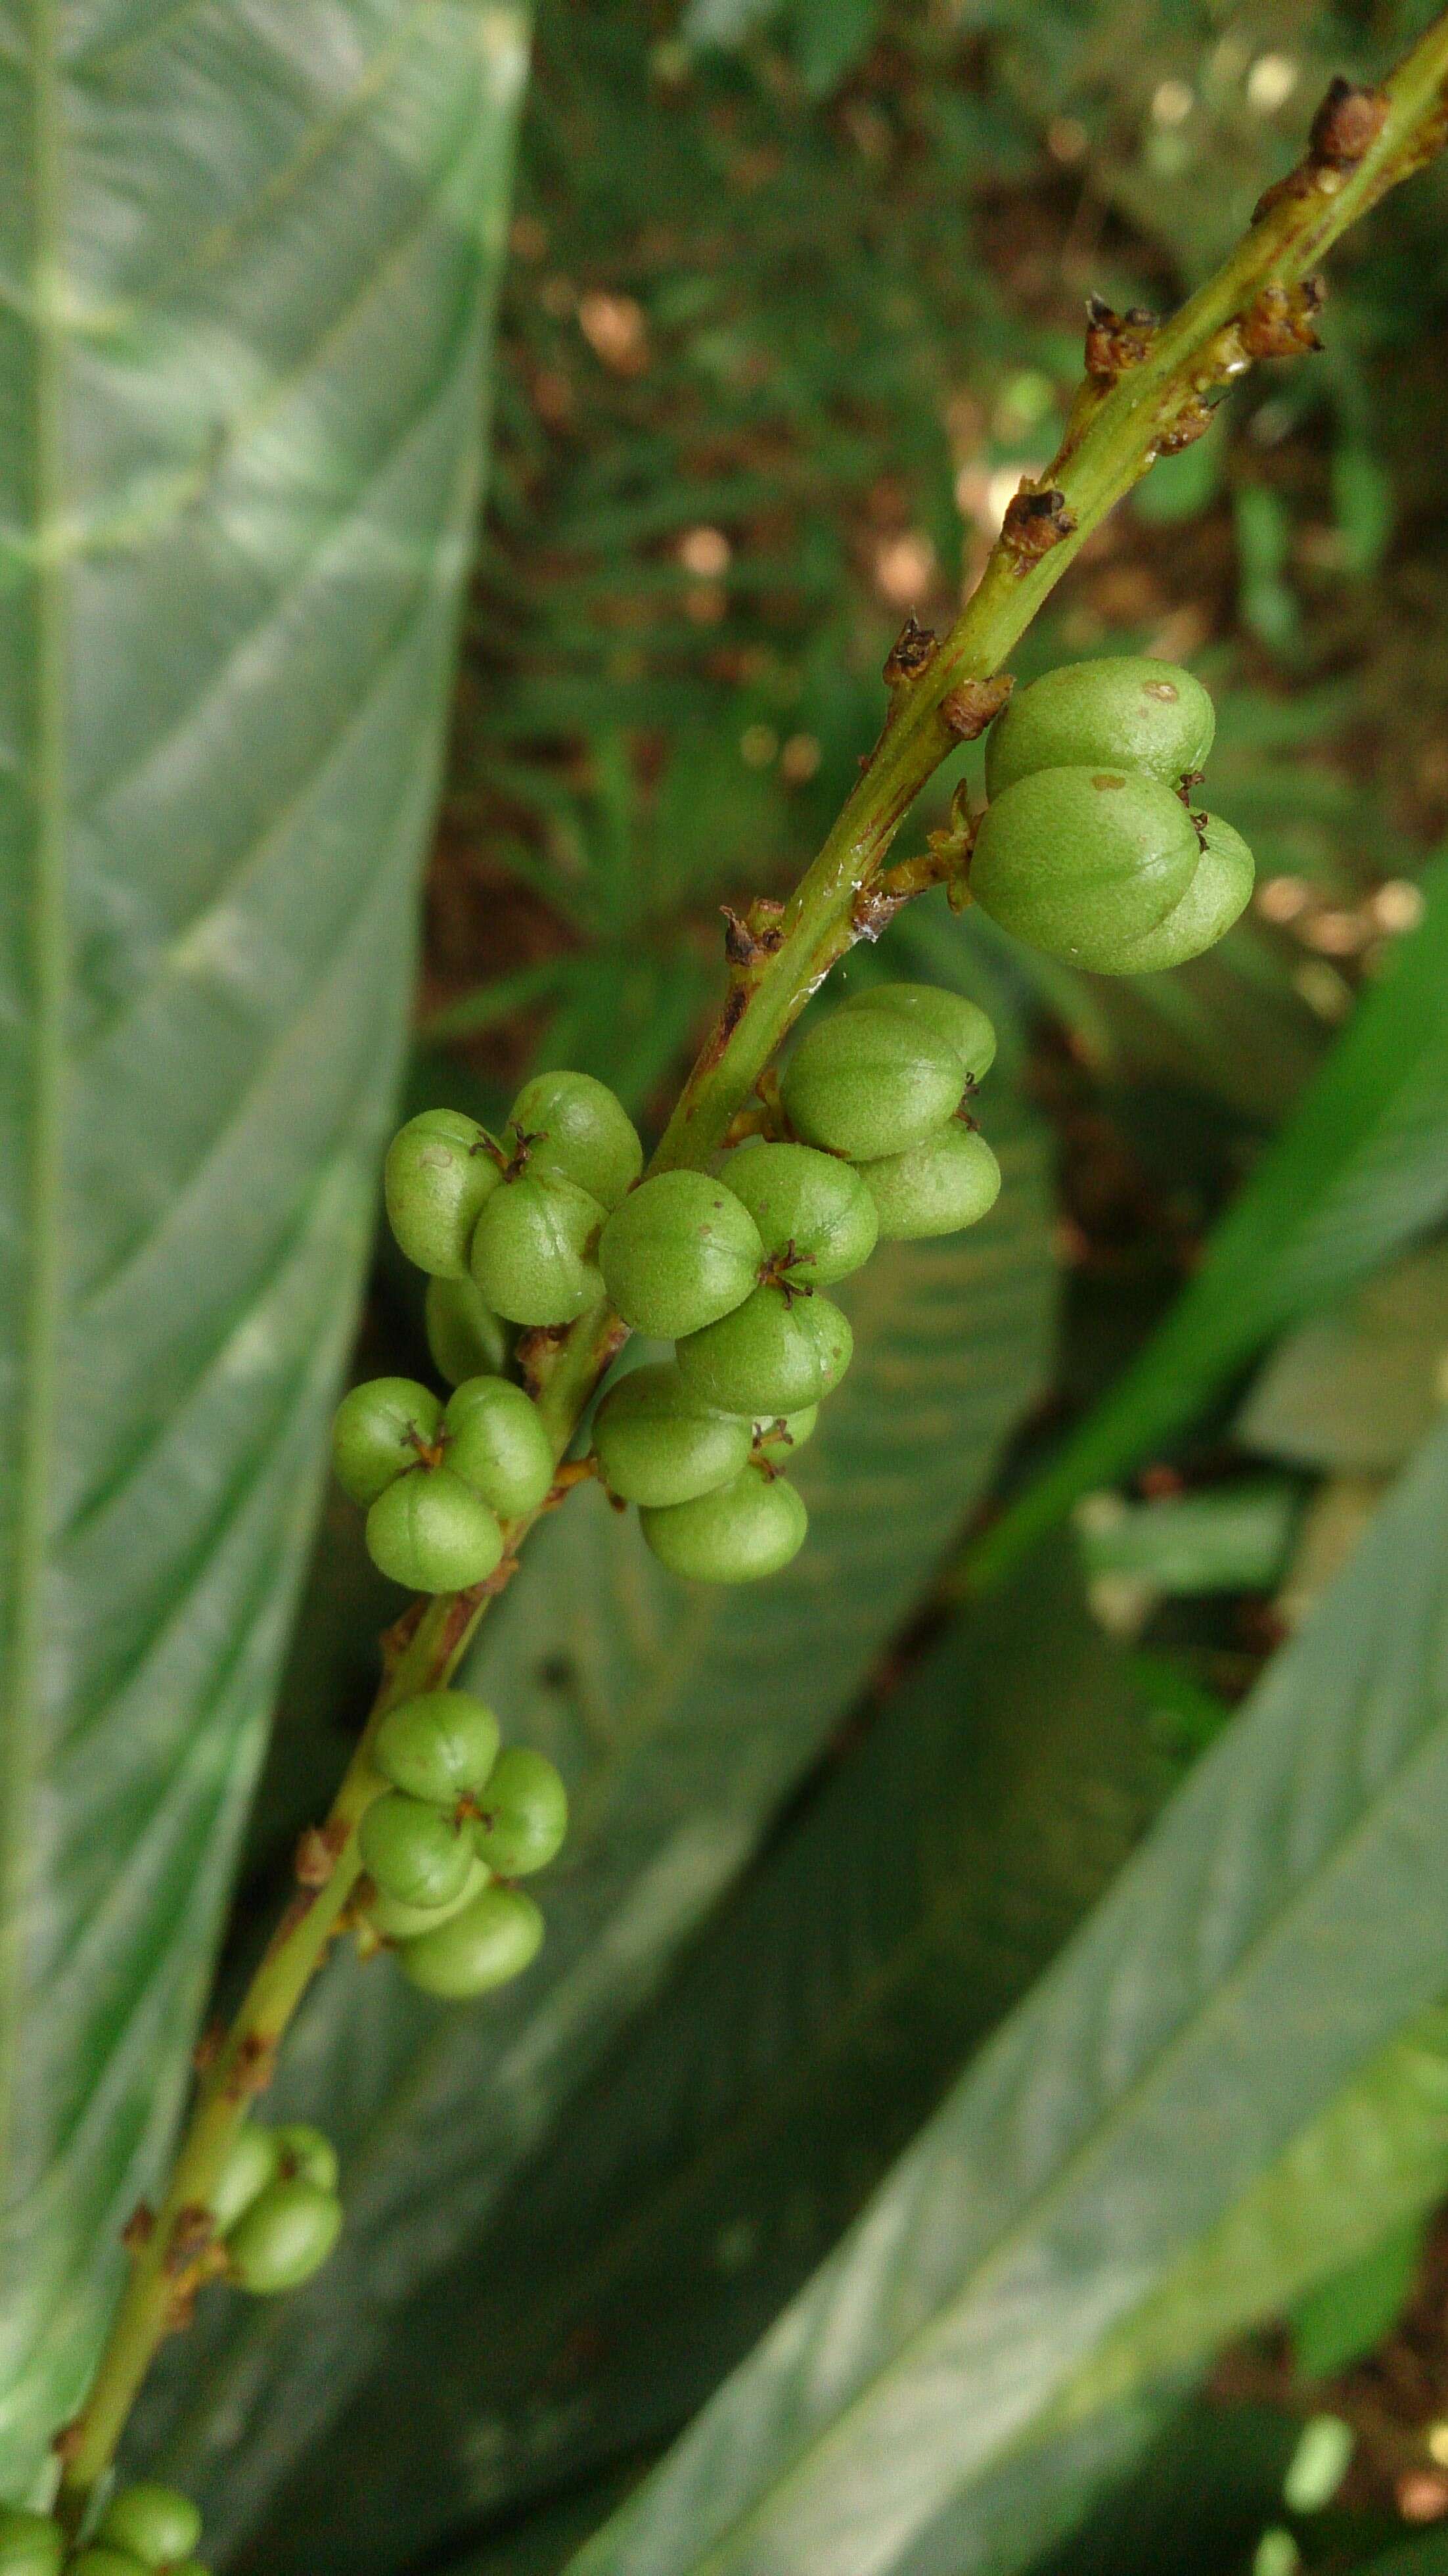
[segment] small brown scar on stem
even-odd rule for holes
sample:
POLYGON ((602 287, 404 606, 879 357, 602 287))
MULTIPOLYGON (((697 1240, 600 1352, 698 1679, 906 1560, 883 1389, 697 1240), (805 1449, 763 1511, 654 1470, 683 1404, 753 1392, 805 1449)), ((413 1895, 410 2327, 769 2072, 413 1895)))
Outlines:
POLYGON ((121 2230, 121 2242, 128 2251, 137 2251, 150 2242, 154 2235, 156 2227, 155 2213, 147 2202, 143 2200, 137 2203, 121 2230))
POLYGON ((709 1071, 721 1058, 748 1005, 749 991, 744 982, 734 982, 727 993, 722 1011, 701 1053, 695 1073, 709 1071))
MULTIPOLYGON (((265 2091, 271 2083, 275 2065, 275 2043, 261 2034, 251 2032, 240 2042, 224 2088, 225 2098, 234 2103, 265 2091)), ((300 1897, 293 1900, 281 1922, 286 1925, 288 1916, 296 1918, 290 1928, 303 1918, 313 1900, 300 1897)), ((270 1947, 275 1950, 287 1936, 280 1925, 270 1947)))
POLYGON ((1064 493, 1057 487, 1038 489, 1026 480, 1007 506, 1000 535, 1006 550, 1016 558, 1018 573, 1023 573, 1077 529, 1076 516, 1068 509, 1064 493))
POLYGON ((1102 298, 1094 294, 1088 298, 1084 357, 1085 373, 1097 384, 1112 385, 1122 374, 1143 361, 1160 326, 1159 317, 1146 308, 1134 307, 1120 315, 1102 298))
POLYGON ((1384 90, 1336 76, 1330 84, 1309 128, 1308 157, 1315 164, 1336 169, 1351 169, 1362 160, 1383 129, 1389 112, 1389 100, 1384 90))
POLYGON ((1325 286, 1321 277, 1311 277, 1293 288, 1278 282, 1265 286, 1243 315, 1238 328, 1242 348, 1251 358, 1288 357, 1320 351, 1323 345, 1314 323, 1325 302, 1325 286))
POLYGON ((162 2261, 162 2269, 167 2278, 176 2279, 187 2271, 213 2240, 214 2224, 210 2211, 203 2203, 187 2203, 177 2214, 162 2261))
POLYGON ((882 666, 882 675, 888 687, 895 688, 917 677, 933 659, 938 648, 938 639, 934 631, 921 625, 912 612, 908 615, 882 666))
POLYGON ((515 1346, 515 1358, 522 1372, 527 1392, 536 1398, 545 1380, 548 1362, 555 1357, 565 1327, 542 1326, 531 1328, 519 1336, 515 1346))
POLYGON ((1212 407, 1199 395, 1193 394, 1186 398, 1163 424, 1154 441, 1157 456, 1167 457, 1180 453, 1198 440, 1212 425, 1214 414, 1212 407))
POLYGON ((418 1598, 409 1604, 395 1623, 383 1632, 380 1641, 381 1654, 384 1674, 389 1673, 406 1652, 425 1614, 428 1605, 426 1599, 418 1598))
POLYGON ((781 925, 784 906, 774 899, 762 897, 755 900, 743 917, 728 904, 720 906, 725 922, 725 953, 730 970, 746 974, 764 959, 776 953, 782 943, 783 933, 781 925))
POLYGON ((305 1829, 299 1837, 294 1851, 293 1870, 298 1884, 305 1889, 318 1890, 327 1884, 336 1866, 338 1846, 334 1837, 335 1829, 324 1829, 313 1826, 305 1829))
POLYGON ((947 694, 941 703, 942 716, 958 740, 968 742, 979 738, 1005 706, 1015 686, 1013 674, 1003 673, 990 678, 966 681, 947 694))
POLYGON ((1252 221, 1254 225, 1282 204, 1316 194, 1330 194, 1340 187, 1345 176, 1360 164, 1383 129, 1390 107, 1385 91, 1353 83, 1340 76, 1332 81, 1309 127, 1307 155, 1283 179, 1267 189, 1254 207, 1252 221))

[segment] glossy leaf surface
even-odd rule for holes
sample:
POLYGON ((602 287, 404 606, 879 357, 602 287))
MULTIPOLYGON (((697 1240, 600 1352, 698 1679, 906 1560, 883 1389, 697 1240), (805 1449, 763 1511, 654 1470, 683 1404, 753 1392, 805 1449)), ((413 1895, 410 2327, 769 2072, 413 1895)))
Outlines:
POLYGON ((0 2493, 24 2491, 78 2390, 121 2264, 120 2225, 156 2173, 175 2114, 315 1505, 323 1424, 352 1320, 410 987, 413 909, 478 481, 486 331, 527 32, 518 8, 357 0, 167 9, 145 0, 0 7, 0 261, 0 1271, 0 1397, 8 1448, 0 1495, 0 2132, 0 2493))
MULTIPOLYGON (((1184 1789, 1089 1924, 966 2076, 843 2243, 628 2507, 576 2560, 578 2575, 823 2576, 846 2553, 858 2576, 911 2566, 936 2521, 997 2469, 1089 2360, 1354 2076, 1441 1988, 1448 1906, 1439 1854, 1448 1819, 1448 1435, 1440 1430, 1383 1510, 1356 1557, 1184 1789)), ((956 2569, 992 2562, 956 2545, 956 2569)))

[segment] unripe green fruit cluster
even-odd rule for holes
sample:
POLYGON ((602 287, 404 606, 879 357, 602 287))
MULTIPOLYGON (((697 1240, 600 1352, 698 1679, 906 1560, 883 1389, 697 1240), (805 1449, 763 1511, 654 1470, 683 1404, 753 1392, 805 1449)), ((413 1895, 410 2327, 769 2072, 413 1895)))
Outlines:
POLYGON ((321 2267, 333 2250, 342 2224, 336 2152, 323 2132, 301 2123, 269 2128, 251 2120, 238 2131, 210 2196, 210 2216, 227 2255, 229 2278, 254 2295, 274 2295, 297 2288, 321 2267))
POLYGON ((390 1786, 366 1809, 359 1831, 360 1854, 374 1890, 368 1909, 373 1928, 398 1948, 405 1974, 424 1991, 456 1998, 480 1994, 516 1975, 532 1961, 543 1936, 543 1917, 533 1900, 515 1887, 494 1883, 532 1874, 554 1858, 567 1832, 567 1797, 561 1777, 547 1758, 524 1746, 499 1752, 499 1722, 486 1704, 462 1690, 421 1694, 385 1712, 373 1740, 372 1761, 390 1786))
POLYGON ((119 2489, 108 2502, 96 2531, 94 2544, 74 2562, 82 2569, 95 2560, 116 2561, 114 2571, 103 2567, 99 2576, 120 2576, 120 2570, 190 2571, 190 2576, 203 2576, 193 2555, 201 2533, 201 2516, 188 2497, 176 2490, 147 2480, 119 2489))
POLYGON ((570 1323, 602 1294, 593 1252, 601 1226, 642 1170, 642 1146, 621 1104, 606 1086, 586 1074, 556 1070, 533 1077, 515 1099, 501 1140, 492 1138, 476 1122, 454 1111, 428 1111, 410 1121, 393 1140, 385 1165, 384 1190, 390 1222, 402 1251, 435 1282, 472 1284, 477 1306, 431 1293, 428 1308, 429 1339, 443 1374, 453 1378, 470 1334, 483 1350, 498 1319, 533 1328, 570 1323))
POLYGON ((333 1425, 333 1458, 338 1481, 351 1499, 367 1507, 367 1548, 382 1572, 412 1590, 432 1592, 464 1588, 491 1575, 503 1556, 502 1520, 528 1514, 542 1503, 554 1478, 554 1458, 538 1413, 522 1389, 498 1376, 464 1377, 445 1405, 418 1380, 379 1378, 352 1389, 339 1408, 333 1425))
POLYGON ((1214 738, 1214 712, 1206 690, 1184 669, 1144 658, 1122 657, 1057 668, 1012 699, 989 736, 986 773, 991 802, 978 827, 971 858, 970 889, 981 910, 1024 942, 1080 968, 1113 975, 1160 971, 1185 962, 1214 944, 1241 914, 1252 892, 1255 865, 1245 841, 1222 818, 1190 811, 1188 802, 1214 738))
POLYGON ((780 1088, 795 1140, 744 1145, 718 1178, 682 1168, 647 1179, 622 1200, 602 1230, 597 1253, 610 1300, 631 1328, 677 1344, 673 1361, 643 1367, 620 1379, 601 1403, 592 1434, 600 1473, 616 1498, 638 1504, 646 1543, 672 1571, 700 1581, 745 1582, 781 1569, 806 1536, 805 1505, 777 1468, 777 1453, 810 1436, 819 1402, 842 1380, 853 1350, 848 1319, 824 1290, 866 1263, 878 1241, 949 1232, 986 1214, 1000 1185, 994 1155, 960 1110, 994 1057, 995 1036, 987 1017, 962 997, 928 985, 874 986, 810 1030, 794 1050, 780 1088))
POLYGON ((67 2558, 65 2537, 57 2520, 38 2513, 0 2507, 0 2576, 59 2576, 64 2566, 71 2576, 148 2576, 148 2571, 163 2572, 163 2576, 210 2576, 193 2554, 201 2529, 201 2516, 186 2495, 156 2482, 142 2481, 118 2489, 110 2499, 92 2537, 73 2557, 67 2558))

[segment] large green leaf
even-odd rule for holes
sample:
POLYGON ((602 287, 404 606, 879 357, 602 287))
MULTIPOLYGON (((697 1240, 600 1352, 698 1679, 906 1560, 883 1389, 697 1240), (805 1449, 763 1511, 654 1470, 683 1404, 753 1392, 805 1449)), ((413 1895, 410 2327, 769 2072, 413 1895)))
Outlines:
POLYGON ((274 2565, 290 2528, 306 2532, 312 2567, 387 2568, 442 2532, 570 2484, 593 2464, 663 2442, 694 2411, 826 2253, 965 2060, 1104 1889, 1181 1768, 1157 1747, 1151 1700, 1132 1688, 1125 1660, 1085 1614, 1070 1548, 1062 1546, 1043 1584, 1016 1588, 964 1633, 949 1630, 708 1936, 652 2013, 610 2055, 541 2156, 525 2167, 473 2245, 397 2316, 381 2368, 289 2491, 259 2557, 274 2565), (444 2377, 426 2366, 441 2341, 451 2357, 444 2377), (399 2380, 412 2392, 404 2423, 395 2404, 399 2380))
POLYGON ((120 2222, 156 2173, 174 2117, 315 1503, 322 1424, 351 1323, 406 1009, 417 863, 433 796, 456 610, 478 480, 485 317, 499 261, 511 127, 526 56, 522 9, 452 0, 295 0, 291 8, 159 7, 156 0, 9 0, 0 12, 1 291, 0 298, 0 1230, 6 1280, 0 1310, 0 1628, 5 1738, 0 1770, 0 2492, 23 2489, 80 2386, 118 2275, 120 2222))
MULTIPOLYGON (((594 2141, 607 2159, 611 2118, 635 2120, 647 2155, 651 2119, 635 2082, 591 2097, 577 2157, 561 2151, 540 2166, 536 2209, 520 2187, 479 2249, 500 2268, 486 2289, 472 2266, 465 2302, 449 2300, 436 2314, 454 2358, 438 2406, 412 2402, 404 2438, 416 2440, 433 2478, 470 2484, 473 2504, 502 2490, 511 2414, 519 2453, 532 2433, 531 2475, 564 2465, 590 2444, 664 2428, 672 2404, 690 2391, 689 2346, 652 2279, 652 2238, 674 2239, 667 2285, 724 2357, 789 2276, 792 2231, 811 2246, 822 2173, 857 2156, 863 2126, 886 2121, 904 2052, 887 2035, 899 1992, 886 1975, 868 1982, 838 2050, 831 2021, 819 2059, 802 2036, 804 2115, 791 2095, 773 2121, 717 2115, 722 2144, 651 2185, 646 2161, 632 2239, 606 2234, 608 2179, 588 2197, 580 2170, 594 2141), (565 2176, 579 2188, 578 2226, 602 2238, 571 2302, 539 2267, 539 2237, 546 2226, 551 2262, 568 2261, 565 2176), (504 2365, 471 2406, 448 2403, 469 2352, 497 2335, 504 2365), (791 2187, 770 2210, 775 2127, 787 2137, 791 2187), (632 2408, 628 2403, 630 2286, 649 2302, 631 2330, 642 2356, 632 2408), (848 2081, 875 2036, 874 2082, 848 2081), (648 2350, 670 2371, 649 2399, 648 2350), (554 2367, 518 2377, 541 2343, 554 2367), (739 2220, 755 2225, 756 2243, 743 2262, 739 2220), (693 2282, 678 2252, 697 2231, 693 2282), (532 2324, 541 2285, 546 2304, 541 2331, 532 2324), (821 2126, 808 2126, 812 2077, 821 2126), (833 2052, 845 2081, 825 2082, 833 2052)), ((1076 2373, 1027 2439, 949 2505, 905 2561, 910 2576, 1010 2576, 1080 2518, 1096 2490, 1129 2467, 1181 2384, 1230 2336, 1289 2307, 1305 2286, 1353 2259, 1439 2198, 1448 2179, 1448 2012, 1436 2007, 1391 2042, 1289 2147, 1076 2373)), ((1073 1869, 1043 1801, 1033 1876, 1014 1885, 1010 1862, 1030 1852, 1032 1762, 1023 1756, 1017 1804, 989 1761, 979 1771, 981 1804, 999 1823, 1002 1850, 962 1893, 963 1927, 940 1951, 971 1970, 964 1947, 974 1912, 985 1978, 1013 1954, 1027 1974, 1037 1909, 1061 1895, 1056 1871, 1073 1869)), ((1120 1687, 1099 1644, 1082 1665, 1064 1659, 1053 1679, 1097 1721, 1075 1783, 1061 1776, 1059 1823, 1076 1822, 1078 1872, 1105 1856, 1153 1773, 1149 1761, 1137 1787, 1112 1776, 1110 1702, 1120 1687)), ((381 2541, 415 2535, 421 2479, 400 2519, 372 2465, 372 2446, 390 2439, 381 2402, 358 2415, 346 2473, 360 2487, 341 2520, 370 2509, 381 2541)), ((1021 1650, 1030 1600, 1020 1591, 986 1621, 961 1678, 987 1689, 1006 1668, 1001 1717, 1033 1675, 1021 1650)), ((697 2074, 683 2030, 689 2010, 710 2038, 711 1954, 658 2016, 658 2041, 673 2039, 685 2070, 697 2074)), ((739 1962, 748 1934, 771 1929, 763 1891, 740 1907, 715 1946, 750 2002, 763 2002, 739 1962)), ((1024 1695, 1018 1720, 1044 1728, 1043 1765, 1070 1754, 1070 1727, 1024 1695)), ((312 2530, 338 2517, 335 2458, 330 2499, 315 2472, 296 2500, 312 2530)), ((1053 1594, 1042 1600, 1037 1677, 1051 1668, 1050 1635, 1073 1633, 1053 1594)), ((576 2545, 609 2509, 603 2487, 568 2525, 576 2545)), ((848 1781, 823 1802, 808 1836, 833 1828, 848 1781)), ((527 2548, 552 2542, 548 2517, 522 2527, 527 2548)), ((646 2043, 638 2063, 655 2073, 662 2048, 646 2043)), ((764 1887, 794 1870, 788 1850, 764 1887)), ((1117 1739, 1130 1775, 1143 1758, 1117 1739)), ((974 1997, 956 2005, 964 2029, 974 1997)))
MULTIPOLYGON (((1088 2485, 1129 2464, 1175 2389, 1199 2374, 1222 2341, 1290 2307, 1306 2285, 1363 2254, 1386 2225, 1401 2225, 1441 2196, 1448 2173, 1448 2013, 1436 2006, 1391 2041, 1182 2257, 1135 2312, 1074 2370, 1050 2406, 984 2475, 970 2477, 899 2562, 898 2576, 1010 2576, 1050 2546, 1090 2498, 1088 2485)), ((1131 2566, 1156 2564, 1150 2546, 1129 2556, 1131 2566)), ((1209 2543, 1191 2562, 1220 2565, 1209 2543)), ((1087 2560, 1116 2570, 1122 2559, 1108 2547, 1104 2561, 1087 2560)))
POLYGON ((989 1535, 976 1555, 975 1580, 997 1579, 1082 1492, 1116 1478, 1196 1417, 1284 1324, 1336 1297, 1448 1212, 1448 858, 1440 857, 1426 874, 1427 909, 1420 929, 1402 942, 1389 968, 1369 990, 1337 1048, 1213 1239, 1192 1283, 1139 1359, 989 1535))
POLYGON ((1436 2005, 1392 2039, 1318 2117, 1311 2121, 1170 2271, 1146 2300, 1074 2376, 1056 2417, 1073 2421, 1152 2386, 1176 2369, 1205 2360, 1228 2336, 1286 2309, 1304 2288, 1375 2248, 1386 2225, 1403 2226, 1441 2193, 1448 2178, 1448 2009, 1436 2005))
MULTIPOLYGON (((138 2446, 207 2494, 208 2532, 219 2549, 255 2527, 277 2486, 332 2421, 381 2353, 400 2305, 448 2269, 511 2174, 561 2116, 625 2019, 649 1996, 683 1940, 748 1855, 783 1796, 853 1700, 989 1474, 1003 1438, 1041 1385, 1048 1368, 1053 1291, 1045 1139, 1002 1086, 986 1115, 1007 1176, 998 1210, 964 1238, 883 1251, 848 1287, 858 1341, 855 1364, 797 1469, 813 1517, 809 1545, 784 1576, 745 1594, 682 1586, 659 1570, 636 1531, 588 1487, 537 1532, 470 1669, 514 1734, 548 1747, 568 1774, 575 1819, 564 1859, 541 1887, 550 1935, 530 1976, 480 2009, 436 2008, 415 1995, 389 1962, 336 1961, 302 2015, 277 2086, 280 2101, 324 2120, 341 2145, 348 2222, 338 2254, 306 2295, 264 2311, 221 2298, 156 2394, 138 2446)), ((310 2535, 295 2527, 276 2546, 310 2555, 310 2535)))
MULTIPOLYGON (((549 2151, 523 2172, 467 2256, 396 2321, 385 2367, 293 2485, 261 2563, 271 2565, 288 2523, 307 2532, 314 2565, 360 2570, 404 2561, 439 2530, 571 2483, 591 2463, 656 2445, 708 2394, 832 2242, 955 2067, 1056 1948, 1174 1776, 1135 1670, 1083 1616, 1062 1554, 934 1648, 853 1758, 736 1903, 628 2046, 613 2052, 549 2151), (439 2343, 450 2355, 445 2376, 427 2367, 439 2343), (412 2392, 399 2421, 398 2379, 412 2392)), ((1078 2373, 1030 2444, 962 2502, 934 2543, 944 2567, 1014 2567, 1077 2517, 1092 2488, 1128 2460, 1160 2415, 1162 2395, 1243 2327, 1289 2306, 1305 2285, 1355 2259, 1438 2196, 1448 2180, 1448 2012, 1436 2008, 1390 2044, 1286 2150, 1078 2373)))
POLYGON ((1368 1538, 1076 1940, 972 2068, 839 2248, 627 2508, 577 2559, 578 2576, 819 2576, 847 2562, 854 2576, 990 2565, 989 2553, 920 2554, 940 2518, 991 2477, 1104 2345, 1347 2083, 1442 1988, 1448 1905, 1441 1855, 1448 1817, 1448 1431, 1442 1429, 1383 1509, 1368 1538))

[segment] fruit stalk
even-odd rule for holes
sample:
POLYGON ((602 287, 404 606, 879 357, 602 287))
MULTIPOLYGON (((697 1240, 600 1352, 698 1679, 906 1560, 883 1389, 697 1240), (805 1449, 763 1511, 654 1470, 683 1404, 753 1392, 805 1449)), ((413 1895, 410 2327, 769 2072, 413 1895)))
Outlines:
MULTIPOLYGON (((706 1168, 768 1068, 781 1040, 835 961, 871 929, 867 899, 904 817, 939 763, 1004 701, 989 684, 1083 543, 1161 452, 1172 453, 1210 425, 1206 397, 1241 374, 1256 356, 1312 346, 1310 276, 1323 253, 1391 187, 1431 159, 1448 134, 1448 12, 1429 28, 1378 92, 1328 93, 1302 164, 1265 200, 1258 219, 1226 265, 1159 331, 1114 334, 1093 310, 1086 370, 1057 459, 1013 501, 978 586, 949 634, 939 642, 911 628, 886 665, 892 700, 882 734, 826 843, 776 920, 748 940, 724 1010, 701 1050, 649 1169, 706 1168)), ((508 1581, 532 1517, 507 1525, 505 1560, 486 1585, 428 1602, 410 1622, 317 1844, 331 1861, 324 1884, 302 1890, 277 1929, 218 2052, 205 2071, 163 2204, 133 2255, 132 2271, 84 2407, 57 2442, 64 2464, 58 2511, 73 2532, 111 2458, 150 2358, 185 2306, 186 2266, 180 2257, 254 2095, 266 2082, 279 2040, 339 1925, 360 1873, 356 1827, 380 1787, 368 1753, 377 1719, 398 1699, 445 1685, 492 1597, 508 1581)), ((599 1306, 558 1335, 531 1336, 531 1386, 559 1461, 621 1336, 614 1318, 599 1306)))

